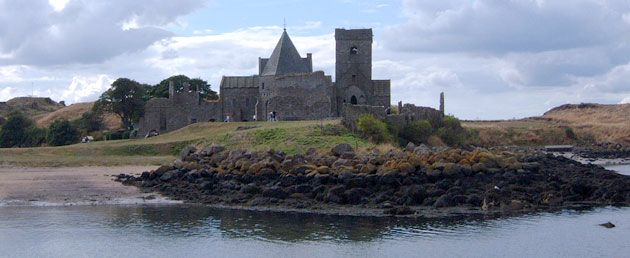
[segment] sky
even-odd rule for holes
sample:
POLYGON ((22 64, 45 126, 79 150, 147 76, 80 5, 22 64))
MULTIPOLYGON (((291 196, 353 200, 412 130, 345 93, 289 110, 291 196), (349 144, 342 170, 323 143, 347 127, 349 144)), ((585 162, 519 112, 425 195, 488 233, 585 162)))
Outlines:
POLYGON ((221 77, 257 74, 258 57, 269 57, 281 35, 285 21, 287 31, 302 56, 313 52, 313 67, 334 77, 335 52, 334 28, 372 28, 374 32, 373 57, 373 79, 392 79, 392 103, 402 102, 438 108, 440 91, 445 93, 446 113, 465 119, 506 119, 536 116, 561 104, 591 102, 609 104, 630 103, 630 1, 624 0, 322 0, 269 0, 116 0, 100 1, 78 0, 0 0, 0 101, 22 96, 48 97, 69 104, 96 100, 117 78, 126 77, 142 83, 155 84, 170 76, 180 74, 207 80, 217 92, 221 77))

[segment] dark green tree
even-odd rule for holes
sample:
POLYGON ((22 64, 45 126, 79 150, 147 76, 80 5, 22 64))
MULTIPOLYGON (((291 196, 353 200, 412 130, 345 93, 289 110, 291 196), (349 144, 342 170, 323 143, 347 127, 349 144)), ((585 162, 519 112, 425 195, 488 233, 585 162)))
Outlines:
POLYGON ((18 113, 15 113, 10 115, 7 121, 2 125, 2 129, 0 132, 0 147, 2 148, 19 147, 23 147, 24 143, 27 138, 27 129, 35 124, 29 119, 23 115, 18 113))
POLYGON ((85 133, 100 131, 104 126, 101 116, 98 115, 93 112, 86 112, 82 114, 83 115, 79 119, 72 121, 72 125, 76 127, 80 130, 85 133))
POLYGON ((422 143, 426 143, 428 139, 433 133, 433 129, 431 123, 427 120, 415 120, 417 121, 412 121, 407 124, 404 128, 402 132, 402 137, 406 140, 417 144, 422 143))
POLYGON ((141 84, 133 80, 125 78, 120 78, 112 83, 111 88, 102 94, 96 104, 96 113, 99 114, 103 111, 107 111, 116 114, 121 118, 124 129, 129 129, 133 122, 137 122, 144 114, 144 107, 146 100, 146 94, 141 84))
POLYGON ((200 96, 203 99, 214 100, 218 99, 217 93, 209 88, 212 86, 205 81, 199 78, 195 78, 191 79, 184 75, 175 75, 163 80, 158 84, 151 88, 149 95, 152 98, 160 98, 158 97, 168 98, 169 92, 169 82, 173 81, 175 88, 175 92, 182 92, 188 89, 184 89, 184 83, 190 83, 191 87, 194 91, 198 85, 200 96))
POLYGON ((69 120, 55 120, 49 127, 47 135, 47 139, 48 143, 52 146, 58 146, 67 145, 71 144, 78 143, 80 139, 80 133, 78 129, 70 124, 69 120))
POLYGON ((40 128, 33 126, 32 126, 26 129, 26 137, 22 144, 23 147, 35 147, 40 146, 47 142, 46 135, 47 137, 47 130, 44 128, 40 128))

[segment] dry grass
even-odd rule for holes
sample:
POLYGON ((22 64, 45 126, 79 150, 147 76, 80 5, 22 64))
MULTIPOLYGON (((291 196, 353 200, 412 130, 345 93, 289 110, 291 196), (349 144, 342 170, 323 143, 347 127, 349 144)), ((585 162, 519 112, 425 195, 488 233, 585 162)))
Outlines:
MULTIPOLYGON (((64 119, 72 121, 80 118, 86 112, 90 112, 95 102, 88 102, 84 103, 78 103, 67 106, 49 113, 40 114, 33 117, 39 127, 47 127, 56 120, 60 119, 64 119)), ((115 130, 120 128, 122 124, 120 118, 114 114, 106 113, 103 118, 103 123, 108 131, 115 130)))
POLYGON ((488 122, 474 121, 463 122, 463 126, 478 132, 479 142, 482 146, 517 145, 526 146, 538 146, 552 144, 573 144, 582 142, 603 141, 626 143, 630 143, 630 104, 622 105, 590 105, 586 108, 581 108, 570 106, 554 109, 539 117, 516 120, 492 121, 488 122), (578 139, 572 139, 566 135, 566 128, 571 128, 575 133, 578 139))

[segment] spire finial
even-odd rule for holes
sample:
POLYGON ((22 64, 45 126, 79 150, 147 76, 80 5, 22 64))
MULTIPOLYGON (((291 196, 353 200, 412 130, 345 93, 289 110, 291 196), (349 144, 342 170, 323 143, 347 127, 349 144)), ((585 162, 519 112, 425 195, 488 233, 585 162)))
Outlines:
POLYGON ((286 18, 284 18, 284 22, 283 26, 285 33, 286 31, 286 18))

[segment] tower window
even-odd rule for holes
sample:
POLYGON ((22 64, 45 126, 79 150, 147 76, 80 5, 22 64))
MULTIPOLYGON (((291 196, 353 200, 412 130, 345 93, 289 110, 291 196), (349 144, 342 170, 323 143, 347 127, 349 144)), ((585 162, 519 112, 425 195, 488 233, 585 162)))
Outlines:
POLYGON ((250 105, 250 101, 249 98, 246 98, 246 106, 249 106, 250 105))
POLYGON ((233 99, 232 104, 233 107, 236 107, 237 106, 237 102, 236 99, 233 99))
POLYGON ((351 46, 350 53, 355 55, 359 53, 359 51, 357 47, 355 46, 353 46, 352 48, 351 46))
POLYGON ((353 95, 351 98, 351 104, 355 105, 359 103, 358 102, 356 96, 353 95))
POLYGON ((356 82, 356 75, 353 74, 352 77, 352 82, 356 82))
POLYGON ((265 87, 265 84, 263 82, 262 84, 262 89, 266 88, 265 87))

